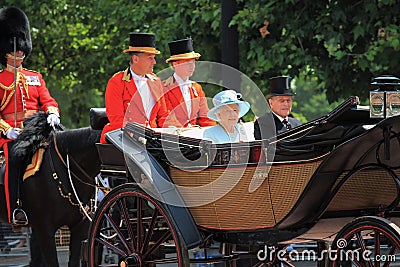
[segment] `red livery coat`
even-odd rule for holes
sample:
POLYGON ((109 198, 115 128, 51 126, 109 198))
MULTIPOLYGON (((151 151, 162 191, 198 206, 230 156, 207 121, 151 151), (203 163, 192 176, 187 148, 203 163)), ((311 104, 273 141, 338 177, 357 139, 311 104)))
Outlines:
POLYGON ((200 84, 196 83, 192 83, 189 88, 191 99, 191 113, 188 117, 188 111, 180 88, 172 75, 166 80, 163 83, 165 94, 165 100, 169 110, 170 110, 175 117, 179 124, 174 126, 181 127, 186 127, 190 124, 192 125, 209 126, 213 126, 217 123, 207 117, 207 113, 209 110, 206 97, 204 92, 200 84))
POLYGON ((130 74, 129 68, 125 69, 127 70, 116 73, 108 82, 105 93, 105 97, 106 111, 109 122, 103 129, 100 141, 102 143, 107 143, 105 136, 107 132, 121 128, 128 122, 136 122, 154 128, 159 128, 167 126, 166 120, 169 113, 164 98, 162 84, 158 77, 152 74, 145 75, 148 79, 147 83, 154 98, 155 104, 152 110, 149 118, 147 118, 142 102, 142 99, 138 91, 135 83, 130 74))

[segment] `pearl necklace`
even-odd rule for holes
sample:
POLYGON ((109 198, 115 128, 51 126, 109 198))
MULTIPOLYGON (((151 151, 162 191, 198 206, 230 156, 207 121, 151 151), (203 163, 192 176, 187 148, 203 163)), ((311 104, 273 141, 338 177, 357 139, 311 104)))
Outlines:
POLYGON ((220 124, 220 125, 229 138, 232 142, 239 142, 240 140, 240 132, 237 128, 237 125, 234 126, 234 131, 232 132, 228 132, 225 128, 225 127, 220 124))

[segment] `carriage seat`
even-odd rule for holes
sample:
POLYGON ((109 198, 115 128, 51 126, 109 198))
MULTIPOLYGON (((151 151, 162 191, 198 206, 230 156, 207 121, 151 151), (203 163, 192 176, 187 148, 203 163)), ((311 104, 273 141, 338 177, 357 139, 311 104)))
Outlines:
POLYGON ((101 167, 100 172, 103 178, 107 177, 109 185, 112 188, 120 184, 127 182, 127 175, 128 175, 124 156, 122 152, 112 144, 103 144, 97 143, 96 146, 100 159, 101 163, 101 167))
POLYGON ((93 130, 102 130, 105 125, 109 122, 106 112, 106 108, 91 108, 90 111, 90 124, 93 130))
MULTIPOLYGON (((202 127, 194 126, 195 127, 187 128, 176 128, 172 127, 168 128, 152 128, 155 132, 172 134, 186 137, 199 139, 203 139, 204 133, 205 130, 213 126, 202 127)), ((254 122, 244 122, 246 123, 242 123, 246 132, 249 141, 254 141, 254 122)))
MULTIPOLYGON (((124 156, 120 149, 119 149, 112 144, 105 144, 97 143, 96 146, 101 163, 101 174, 107 174, 107 176, 126 176, 126 172, 125 161, 124 156)), ((92 129, 97 130, 102 130, 105 125, 109 122, 106 112, 106 108, 90 108, 90 125, 92 129)))

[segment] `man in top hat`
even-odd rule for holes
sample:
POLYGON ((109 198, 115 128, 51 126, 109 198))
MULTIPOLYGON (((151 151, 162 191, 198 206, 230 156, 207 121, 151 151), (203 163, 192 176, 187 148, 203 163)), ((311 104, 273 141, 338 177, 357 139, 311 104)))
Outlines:
POLYGON ((271 125, 271 114, 275 125, 276 134, 289 130, 293 128, 302 124, 302 122, 290 116, 292 105, 293 98, 295 94, 291 91, 290 84, 291 77, 287 76, 279 76, 277 77, 270 78, 270 93, 265 97, 268 101, 271 111, 271 113, 267 113, 256 120, 254 126, 254 136, 256 140, 270 137, 268 133, 270 133, 271 125))
POLYGON ((52 98, 41 75, 37 72, 26 69, 22 67, 22 63, 31 54, 32 46, 29 22, 25 13, 17 7, 4 7, 0 9, 0 63, 5 67, 0 72, 0 98, 2 101, 0 104, 0 145, 3 149, 6 157, 5 172, 5 188, 9 190, 6 194, 10 196, 7 204, 9 220, 16 226, 23 226, 28 224, 28 219, 22 207, 19 194, 19 187, 26 167, 26 163, 21 163, 10 151, 14 141, 22 130, 23 119, 40 110, 44 111, 48 114, 47 121, 50 125, 55 126, 60 123, 58 105, 54 98, 52 98))
POLYGON ((171 55, 166 61, 166 63, 171 63, 175 71, 172 76, 163 81, 166 103, 171 113, 178 122, 177 127, 189 127, 193 125, 208 126, 214 126, 215 122, 207 117, 207 113, 209 110, 206 97, 201 85, 188 79, 192 76, 195 69, 195 60, 198 60, 201 55, 193 51, 192 38, 187 38, 185 39, 173 41, 168 43, 171 55))
POLYGON ((153 67, 156 63, 155 56, 160 53, 155 47, 155 35, 147 33, 130 33, 130 40, 128 49, 124 50, 123 53, 128 53, 130 57, 130 66, 123 71, 116 73, 109 80, 106 88, 105 95, 106 112, 109 122, 103 129, 100 141, 102 143, 107 143, 105 133, 122 127, 129 122, 134 122, 142 124, 147 127, 156 128, 167 126, 165 122, 169 112, 165 103, 163 95, 163 88, 160 80, 153 72, 153 67))

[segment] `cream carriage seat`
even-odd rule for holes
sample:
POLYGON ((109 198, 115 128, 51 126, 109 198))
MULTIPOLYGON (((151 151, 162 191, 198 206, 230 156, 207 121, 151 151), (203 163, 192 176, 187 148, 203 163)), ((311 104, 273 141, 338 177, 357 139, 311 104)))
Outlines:
MULTIPOLYGON (((193 138, 199 139, 203 139, 204 133, 204 131, 208 128, 213 127, 211 126, 207 127, 202 127, 180 128, 176 128, 172 127, 168 128, 153 128, 152 130, 156 131, 156 132, 172 134, 193 138)), ((249 142, 250 141, 254 141, 254 122, 244 122, 246 123, 242 123, 246 132, 247 137, 249 142)))

